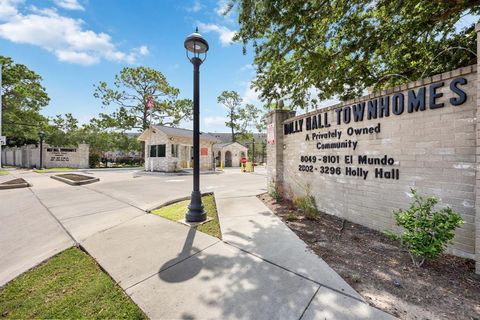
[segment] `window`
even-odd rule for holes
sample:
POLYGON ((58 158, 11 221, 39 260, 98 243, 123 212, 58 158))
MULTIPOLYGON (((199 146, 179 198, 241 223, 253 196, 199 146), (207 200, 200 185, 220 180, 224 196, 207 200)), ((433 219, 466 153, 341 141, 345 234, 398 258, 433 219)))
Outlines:
POLYGON ((165 157, 166 153, 166 145, 164 144, 160 144, 162 145, 151 145, 150 148, 150 157, 165 157))
POLYGON ((179 145, 177 144, 172 144, 171 147, 171 156, 177 158, 178 158, 178 150, 179 145))
POLYGON ((150 148, 150 157, 156 157, 157 151, 157 146, 155 145, 151 145, 150 148))

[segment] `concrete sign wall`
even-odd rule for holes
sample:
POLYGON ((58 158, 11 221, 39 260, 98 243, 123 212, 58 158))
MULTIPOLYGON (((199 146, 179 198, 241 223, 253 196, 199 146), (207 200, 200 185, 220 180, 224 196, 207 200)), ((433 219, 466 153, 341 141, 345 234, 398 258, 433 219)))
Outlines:
POLYGON ((76 147, 52 147, 47 145, 44 149, 44 164, 46 168, 51 168, 56 167, 63 168, 61 167, 74 168, 89 168, 89 145, 85 144, 80 144, 76 147))
POLYGON ((396 228, 393 213, 397 208, 407 208, 411 201, 410 188, 416 187, 421 193, 438 196, 441 206, 449 206, 462 215, 465 223, 457 232, 450 253, 478 260, 479 247, 475 240, 479 233, 476 195, 477 183, 477 110, 477 66, 470 66, 397 87, 317 111, 294 117, 291 112, 280 110, 270 113, 268 123, 275 124, 275 143, 267 146, 268 158, 267 167, 268 175, 287 196, 304 196, 307 189, 313 194, 320 210, 381 231, 396 228))
MULTIPOLYGON (((89 144, 81 144, 76 147, 52 147, 47 144, 44 144, 43 151, 43 166, 46 168, 89 168, 89 144)), ((2 151, 2 164, 21 167, 32 168, 38 168, 40 165, 40 148, 34 145, 26 145, 26 146, 10 148, 4 148, 2 151)))

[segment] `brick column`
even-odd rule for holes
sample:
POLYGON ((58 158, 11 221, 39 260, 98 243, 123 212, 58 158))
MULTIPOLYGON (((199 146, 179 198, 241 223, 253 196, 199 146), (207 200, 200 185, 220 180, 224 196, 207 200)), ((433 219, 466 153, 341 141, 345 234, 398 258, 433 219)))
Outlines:
POLYGON ((274 128, 274 138, 275 140, 273 144, 267 143, 266 151, 267 153, 267 171, 268 183, 273 182, 280 191, 283 191, 283 153, 284 147, 283 122, 287 119, 295 116, 295 111, 277 109, 267 114, 267 126, 273 124, 274 128))
POLYGON ((477 24, 475 29, 477 33, 477 79, 476 86, 477 84, 476 99, 477 108, 476 125, 476 162, 477 166, 476 173, 476 196, 475 207, 476 211, 475 218, 475 245, 476 273, 480 275, 480 70, 478 70, 480 55, 480 24, 477 24))

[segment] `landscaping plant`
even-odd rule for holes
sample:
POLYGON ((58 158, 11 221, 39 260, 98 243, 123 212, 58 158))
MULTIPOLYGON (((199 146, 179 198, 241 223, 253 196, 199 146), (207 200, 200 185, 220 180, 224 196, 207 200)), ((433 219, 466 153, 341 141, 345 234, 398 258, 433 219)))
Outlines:
POLYGON ((305 196, 303 197, 294 197, 293 199, 293 203, 294 205, 307 219, 314 220, 318 217, 319 212, 316 204, 314 196, 311 193, 309 184, 307 184, 304 188, 305 192, 305 196))
POLYGON ((282 195, 274 181, 273 180, 269 183, 268 190, 268 194, 273 198, 274 198, 277 203, 278 203, 282 202, 283 198, 282 195))
POLYGON ((438 202, 437 198, 433 196, 425 198, 417 193, 416 189, 412 188, 413 201, 408 210, 404 210, 400 209, 394 212, 396 223, 404 229, 402 235, 397 235, 390 231, 385 232, 392 239, 399 240, 402 246, 407 249, 411 257, 413 264, 417 267, 422 266, 426 258, 434 258, 444 252, 448 244, 454 237, 454 230, 464 222, 458 213, 447 207, 434 212, 434 208, 438 202))

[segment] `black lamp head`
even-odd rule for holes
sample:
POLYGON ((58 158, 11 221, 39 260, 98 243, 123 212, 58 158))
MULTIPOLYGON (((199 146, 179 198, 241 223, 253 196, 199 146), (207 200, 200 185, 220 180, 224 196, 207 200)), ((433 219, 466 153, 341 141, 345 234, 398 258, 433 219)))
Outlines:
MULTIPOLYGON (((185 40, 184 42, 184 46, 187 51, 187 58, 188 56, 188 52, 193 53, 193 57, 198 58, 199 58, 200 54, 206 54, 209 49, 209 45, 207 41, 198 33, 198 28, 196 28, 196 31, 188 36, 185 40)), ((189 59, 191 60, 190 56, 189 59)), ((204 59, 201 60, 205 60, 205 57, 204 59)))

